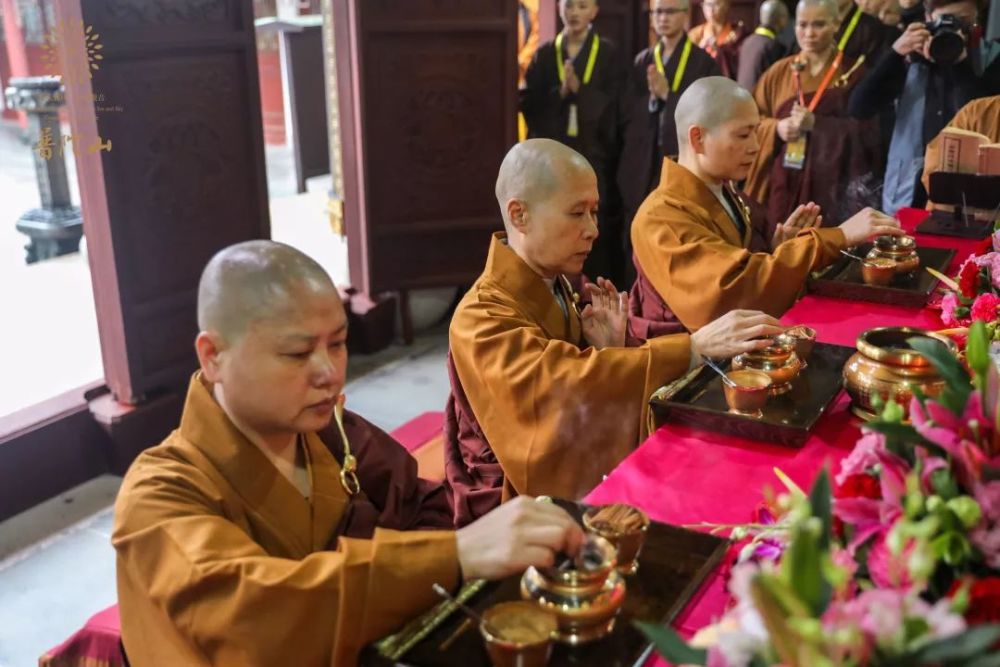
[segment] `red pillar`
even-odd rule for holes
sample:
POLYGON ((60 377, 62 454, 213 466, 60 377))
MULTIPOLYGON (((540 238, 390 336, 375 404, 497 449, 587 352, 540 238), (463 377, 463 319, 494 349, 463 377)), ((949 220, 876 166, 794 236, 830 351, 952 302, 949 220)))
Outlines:
MULTIPOLYGON (((17 7, 14 0, 0 0, 2 4, 3 26, 7 55, 11 71, 11 77, 25 77, 29 75, 28 58, 23 34, 19 26, 19 17, 17 7)), ((18 124, 24 129, 27 125, 27 118, 25 112, 18 112, 18 124)))

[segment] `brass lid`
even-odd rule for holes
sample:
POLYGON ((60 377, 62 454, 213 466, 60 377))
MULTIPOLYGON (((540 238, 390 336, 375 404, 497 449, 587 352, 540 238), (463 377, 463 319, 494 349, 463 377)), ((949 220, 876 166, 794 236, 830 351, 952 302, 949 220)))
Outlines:
POLYGON ((905 254, 909 254, 915 251, 917 247, 916 242, 914 237, 906 235, 902 236, 882 235, 875 238, 875 247, 882 251, 896 255, 905 254))
POLYGON ((957 353, 957 345, 950 339, 939 334, 920 329, 907 327, 881 327, 868 330, 859 335, 856 344, 857 350, 866 357, 888 364, 909 367, 926 367, 931 365, 927 359, 908 345, 907 339, 914 337, 923 337, 933 339, 945 345, 950 352, 957 353))

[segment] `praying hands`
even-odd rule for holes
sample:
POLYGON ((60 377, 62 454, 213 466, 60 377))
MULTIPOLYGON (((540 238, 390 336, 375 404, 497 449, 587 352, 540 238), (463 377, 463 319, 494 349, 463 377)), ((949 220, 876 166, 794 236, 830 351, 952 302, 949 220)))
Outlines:
POLYGON ((586 306, 581 313, 581 324, 584 335, 589 344, 596 349, 603 349, 609 347, 620 347, 625 346, 629 299, 626 292, 619 293, 613 283, 609 280, 599 277, 596 284, 588 283, 587 288, 591 296, 591 303, 586 306))

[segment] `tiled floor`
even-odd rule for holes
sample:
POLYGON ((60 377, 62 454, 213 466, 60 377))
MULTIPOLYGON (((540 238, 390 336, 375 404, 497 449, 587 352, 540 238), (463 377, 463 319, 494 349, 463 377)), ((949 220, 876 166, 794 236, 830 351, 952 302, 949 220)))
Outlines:
MULTIPOLYGON (((0 667, 29 667, 36 664, 38 656, 77 630, 91 614, 115 602, 114 554, 109 542, 112 517, 111 507, 121 479, 104 475, 0 525, 0 667)), ((426 410, 442 410, 449 390, 445 362, 448 338, 442 326, 420 336, 411 348, 398 345, 373 356, 353 358, 349 366, 348 406, 385 430, 392 430, 426 410)))

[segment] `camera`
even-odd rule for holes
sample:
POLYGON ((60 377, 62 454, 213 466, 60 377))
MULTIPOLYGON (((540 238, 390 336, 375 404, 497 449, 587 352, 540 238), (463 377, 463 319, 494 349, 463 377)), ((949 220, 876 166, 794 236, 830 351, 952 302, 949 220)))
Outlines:
POLYGON ((935 20, 924 23, 931 34, 928 46, 928 54, 936 63, 946 65, 954 64, 958 60, 966 46, 966 40, 962 33, 966 28, 963 21, 951 14, 944 14, 935 20))

